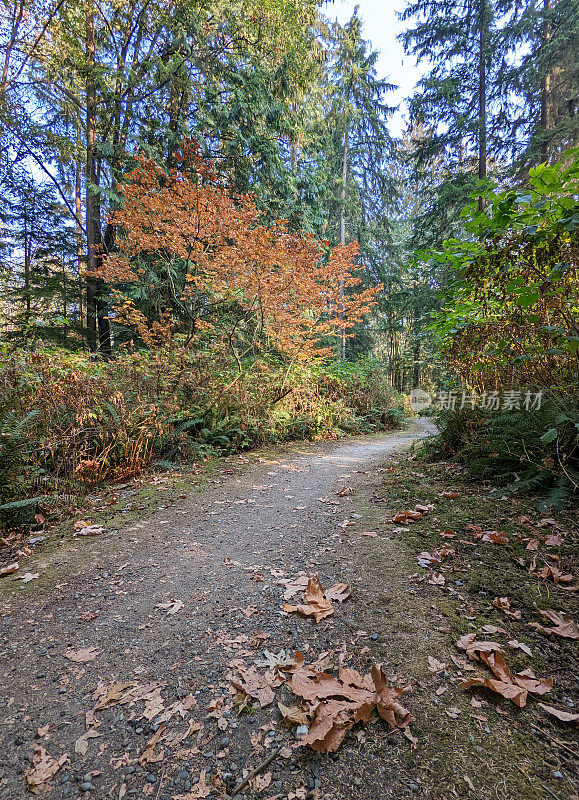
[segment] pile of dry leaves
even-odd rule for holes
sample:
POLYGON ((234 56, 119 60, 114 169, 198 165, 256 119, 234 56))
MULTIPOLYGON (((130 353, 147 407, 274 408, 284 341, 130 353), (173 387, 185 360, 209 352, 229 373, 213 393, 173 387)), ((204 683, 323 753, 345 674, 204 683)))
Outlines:
POLYGON ((248 667, 239 661, 233 661, 229 679, 233 691, 238 692, 236 702, 243 707, 249 696, 258 701, 262 707, 271 704, 275 698, 274 688, 284 685, 302 700, 291 706, 278 703, 278 707, 287 725, 306 725, 309 730, 300 740, 299 745, 307 745, 322 753, 336 751, 341 744, 348 730, 358 722, 368 723, 375 712, 393 728, 403 729, 410 740, 415 741, 406 728, 414 718, 399 700, 400 696, 409 691, 410 687, 390 687, 380 665, 374 666, 369 673, 363 676, 355 670, 340 666, 337 677, 323 670, 323 660, 306 666, 302 653, 296 653, 292 659, 282 650, 278 656, 270 653, 269 663, 272 667, 262 674, 253 666, 248 667))
POLYGON ((290 613, 297 613, 307 616, 311 616, 318 622, 334 613, 333 601, 341 603, 351 596, 352 591, 346 583, 338 583, 324 591, 316 575, 301 575, 293 579, 279 579, 277 584, 285 586, 284 599, 288 599, 303 591, 303 602, 297 605, 283 604, 283 611, 290 613))

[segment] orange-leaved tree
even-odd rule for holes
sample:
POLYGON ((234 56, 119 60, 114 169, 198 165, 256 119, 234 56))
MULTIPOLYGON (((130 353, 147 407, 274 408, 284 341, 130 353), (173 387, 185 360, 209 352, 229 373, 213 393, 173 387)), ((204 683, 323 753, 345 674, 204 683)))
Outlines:
POLYGON ((116 287, 115 320, 136 329, 142 340, 151 346, 157 346, 175 331, 184 334, 188 344, 198 341, 218 341, 230 348, 240 366, 243 355, 257 349, 270 349, 294 360, 306 360, 329 351, 319 345, 352 328, 372 306, 380 286, 361 290, 354 266, 358 243, 333 247, 307 233, 290 230, 284 220, 265 226, 253 194, 233 195, 193 144, 185 144, 177 168, 167 171, 141 155, 120 189, 124 199, 121 208, 113 213, 112 220, 119 228, 118 251, 105 258, 100 276, 116 287))

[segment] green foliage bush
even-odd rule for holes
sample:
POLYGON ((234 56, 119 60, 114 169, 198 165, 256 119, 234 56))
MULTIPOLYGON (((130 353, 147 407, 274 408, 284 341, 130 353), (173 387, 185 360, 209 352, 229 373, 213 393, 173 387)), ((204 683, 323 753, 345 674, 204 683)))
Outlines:
POLYGON ((337 364, 330 361, 289 369, 282 362, 248 364, 244 372, 236 373, 213 353, 178 350, 124 352, 111 361, 94 360, 88 355, 59 349, 31 352, 5 347, 0 368, 0 504, 20 502, 56 493, 81 494, 106 481, 124 481, 153 464, 160 468, 175 468, 179 463, 200 460, 214 454, 231 454, 268 442, 339 437, 346 432, 364 432, 396 426, 404 416, 402 400, 390 388, 379 362, 367 359, 353 364, 337 364))
POLYGON ((541 511, 560 508, 576 493, 579 482, 579 411, 575 409, 564 409, 553 401, 548 401, 538 410, 524 411, 514 410, 490 413, 479 410, 440 411, 434 416, 440 433, 427 442, 425 452, 429 457, 450 459, 455 458, 464 464, 470 477, 476 480, 489 480, 504 493, 539 493, 541 497, 538 506, 541 511))

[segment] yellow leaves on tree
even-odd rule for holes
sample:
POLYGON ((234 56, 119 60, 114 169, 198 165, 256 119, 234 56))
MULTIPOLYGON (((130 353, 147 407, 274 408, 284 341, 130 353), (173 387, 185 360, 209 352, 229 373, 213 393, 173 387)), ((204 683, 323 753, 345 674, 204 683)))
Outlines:
POLYGON ((111 218, 120 227, 119 252, 106 257, 100 277, 113 284, 139 283, 151 266, 169 277, 170 293, 159 319, 149 320, 131 301, 119 293, 116 308, 117 320, 134 327, 149 346, 160 346, 168 328, 174 327, 178 309, 179 324, 193 339, 202 332, 211 331, 213 336, 244 337, 251 347, 268 345, 293 358, 305 359, 320 353, 319 338, 346 333, 370 309, 381 286, 357 291, 360 281, 353 273, 358 243, 330 248, 328 242, 316 240, 312 235, 289 230, 285 220, 264 226, 253 195, 233 196, 193 146, 185 146, 179 166, 168 173, 142 156, 122 187, 124 204, 111 218), (223 319, 230 319, 226 335, 223 319), (236 313, 227 318, 227 310, 234 308, 236 313))

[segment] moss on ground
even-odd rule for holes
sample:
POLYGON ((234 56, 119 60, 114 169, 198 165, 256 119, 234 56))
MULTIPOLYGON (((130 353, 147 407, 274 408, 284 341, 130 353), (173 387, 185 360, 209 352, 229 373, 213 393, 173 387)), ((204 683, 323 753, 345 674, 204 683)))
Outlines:
MULTIPOLYGON (((480 637, 500 642, 512 673, 530 667, 538 677, 554 676, 555 688, 541 700, 565 709, 573 697, 576 668, 576 646, 569 640, 539 635, 529 623, 543 621, 535 607, 573 611, 574 592, 529 575, 529 566, 536 553, 538 569, 543 563, 557 563, 563 571, 572 570, 577 541, 576 519, 570 512, 555 515, 556 528, 562 532, 563 543, 558 547, 527 551, 528 539, 541 538, 555 529, 551 523, 542 523, 531 498, 501 500, 488 498, 488 488, 465 480, 459 469, 447 464, 423 465, 412 456, 403 456, 375 475, 376 480, 355 496, 354 509, 363 519, 364 528, 378 532, 378 538, 360 537, 356 532, 344 534, 344 547, 354 561, 363 602, 358 602, 355 622, 360 628, 376 630, 387 670, 414 683, 407 703, 417 718, 411 729, 418 738, 417 749, 396 748, 418 797, 441 798, 521 798, 544 800, 548 788, 561 800, 577 795, 567 777, 578 767, 571 750, 579 751, 572 739, 572 730, 550 719, 531 697, 523 710, 489 690, 463 691, 460 684, 472 674, 491 675, 481 663, 475 673, 465 672, 454 664, 451 657, 466 658, 454 643, 463 634, 479 631, 480 637), (456 552, 437 567, 446 579, 445 587, 428 584, 427 570, 417 565, 417 554, 446 544, 456 552), (437 508, 411 525, 387 524, 396 512, 413 508, 418 503, 434 503, 437 508), (470 524, 507 533, 507 545, 477 542, 465 527, 470 524), (509 597, 512 608, 522 612, 518 620, 493 607, 494 597, 509 597), (446 664, 442 673, 429 672, 428 655, 446 664), (532 656, 506 645, 514 639, 531 646, 532 656), (443 490, 456 489, 460 497, 451 500, 441 497, 443 490), (505 633, 480 631, 485 624, 504 629, 505 633), (457 536, 444 540, 439 533, 451 529, 457 536)), ((372 757, 389 759, 388 749, 378 735, 373 742, 370 727, 372 757)))

